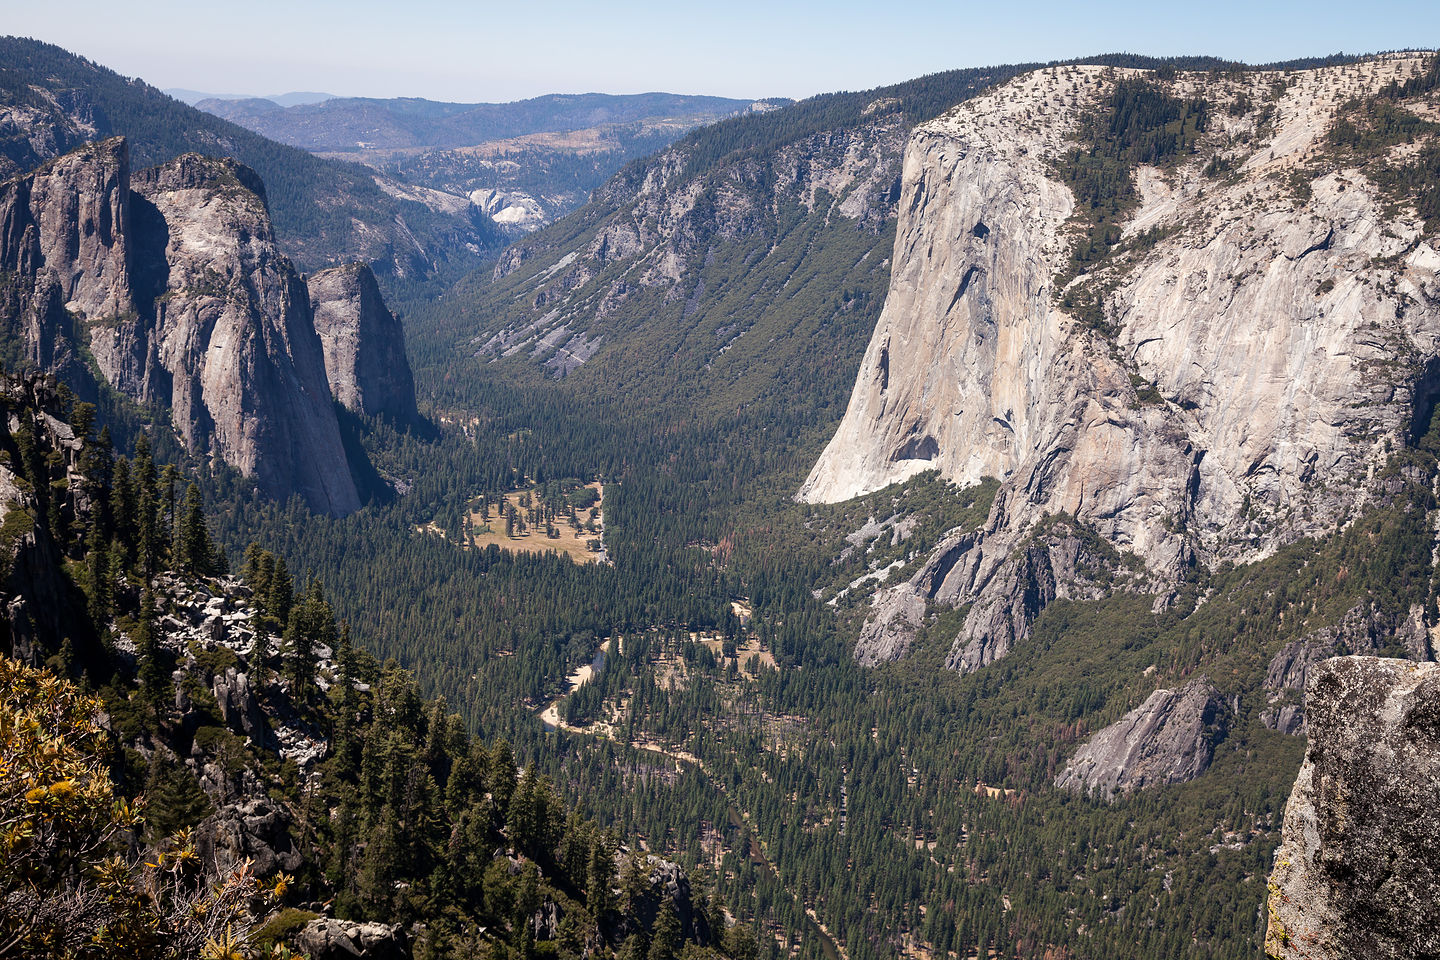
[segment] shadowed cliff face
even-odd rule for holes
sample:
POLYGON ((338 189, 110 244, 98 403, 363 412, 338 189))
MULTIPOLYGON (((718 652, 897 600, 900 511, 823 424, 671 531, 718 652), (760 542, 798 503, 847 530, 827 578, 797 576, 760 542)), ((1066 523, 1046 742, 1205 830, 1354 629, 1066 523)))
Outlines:
POLYGON ((357 509, 359 501, 343 451, 305 285, 276 245, 258 177, 238 163, 185 155, 131 179, 125 142, 118 138, 84 147, 0 188, 0 262, 9 272, 6 311, 30 361, 70 379, 84 379, 86 372, 76 357, 79 342, 91 351, 98 374, 126 396, 169 406, 176 429, 192 452, 210 452, 257 481, 264 492, 279 499, 298 493, 312 509, 339 515, 357 509))
POLYGON ((1134 588, 1164 593, 1189 565, 1260 559, 1295 537, 1331 530, 1369 498, 1372 470, 1407 437, 1425 361, 1440 352, 1440 299, 1432 279, 1440 255, 1414 213, 1395 209, 1362 174, 1305 172, 1303 191, 1291 184, 1301 165, 1322 152, 1335 109, 1420 69, 1426 59, 1416 55, 1293 74, 1288 87, 1274 74, 1179 74, 1168 90, 1210 103, 1211 124, 1195 155, 1165 167, 1134 166, 1134 198, 1114 258, 1071 281, 1076 200, 1057 172, 1086 118, 1132 71, 1067 66, 1028 74, 916 129, 906 152, 890 290, 840 427, 797 495, 810 503, 843 501, 934 468, 962 486, 992 475, 1004 481, 983 534, 944 544, 910 582, 880 593, 858 655, 870 660, 904 649, 895 624, 915 620, 915 600, 973 606, 948 662, 959 670, 977 669, 1025 638, 1046 597, 1066 597, 1065 556, 1037 557, 1032 533, 1043 516, 1063 516, 1142 560, 1149 574, 1134 588), (1105 307, 1100 319, 1060 305, 1065 293, 1093 295, 1105 307), (1207 162, 1222 154, 1230 174, 1206 173, 1207 162), (1043 602, 1016 605, 1028 593, 1043 602))
POLYGON ((314 324, 322 344, 329 387, 334 398, 350 411, 369 416, 384 414, 403 422, 417 417, 412 373, 406 356, 403 327, 385 305, 372 270, 364 264, 352 264, 321 271, 308 278, 308 289, 314 315, 314 324))
POLYGON ((1271 878, 1266 953, 1274 958, 1324 960, 1361 957, 1388 960, 1440 956, 1440 863, 1435 854, 1435 839, 1440 830, 1440 666, 1371 657, 1344 657, 1326 661, 1313 671, 1306 696, 1310 746, 1286 809, 1282 841, 1271 878))

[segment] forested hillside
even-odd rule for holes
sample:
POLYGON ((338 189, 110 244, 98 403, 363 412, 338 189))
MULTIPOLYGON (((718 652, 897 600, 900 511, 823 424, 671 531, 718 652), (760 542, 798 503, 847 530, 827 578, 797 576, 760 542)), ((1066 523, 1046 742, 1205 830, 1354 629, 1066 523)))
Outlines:
POLYGON ((331 942, 356 937, 387 956, 645 956, 754 957, 757 934, 674 866, 570 811, 536 764, 519 765, 505 740, 476 740, 442 699, 426 700, 409 672, 355 648, 318 581, 295 582, 283 559, 252 545, 236 577, 211 537, 198 488, 155 462, 143 434, 133 457, 113 456, 106 429, 95 434, 95 410, 44 379, 0 375, 0 395, 9 423, 0 435, 6 617, 0 647, 0 816, 13 827, 0 851, 0 929, 18 956, 289 956, 285 947, 328 952, 331 942))

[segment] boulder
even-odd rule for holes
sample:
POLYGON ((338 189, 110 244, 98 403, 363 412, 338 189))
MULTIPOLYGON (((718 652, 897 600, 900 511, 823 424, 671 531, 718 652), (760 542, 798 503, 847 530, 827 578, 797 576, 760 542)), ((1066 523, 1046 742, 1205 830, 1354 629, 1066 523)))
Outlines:
POLYGON ((295 937, 296 949, 314 960, 409 960, 411 955, 408 937, 401 926, 374 922, 358 922, 327 918, 311 920, 295 937))
POLYGON ((294 844, 289 834, 290 818, 273 802, 263 796, 224 806, 199 824, 194 834, 196 848, 207 868, 217 875, 222 875, 247 859, 252 860, 254 873, 263 877, 282 869, 288 872, 297 870, 303 861, 303 854, 294 844))

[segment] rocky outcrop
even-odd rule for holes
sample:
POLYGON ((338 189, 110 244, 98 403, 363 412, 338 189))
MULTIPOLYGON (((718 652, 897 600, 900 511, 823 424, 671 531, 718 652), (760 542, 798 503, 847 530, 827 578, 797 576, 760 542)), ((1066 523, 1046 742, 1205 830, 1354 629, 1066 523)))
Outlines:
POLYGON ((88 349, 100 375, 119 391, 141 402, 168 405, 176 429, 192 453, 216 455, 255 481, 266 494, 282 499, 297 493, 315 510, 340 515, 358 508, 359 500, 341 443, 305 285, 276 245, 259 177, 238 162, 187 155, 131 178, 125 142, 117 138, 82 148, 0 188, 0 268, 6 271, 5 313, 30 362, 82 385, 89 373, 77 357, 88 349))
POLYGON ((670 902, 680 922, 682 940, 692 940, 702 945, 713 942, 709 921, 703 911, 696 909, 688 874, 678 863, 652 854, 646 854, 637 863, 631 859, 636 855, 623 846, 615 858, 617 875, 623 878, 634 862, 641 871, 648 890, 632 903, 633 916, 628 919, 635 933, 650 930, 663 903, 670 902))
POLYGON ((222 876, 246 860, 250 860, 256 876, 268 876, 279 870, 293 872, 302 865, 303 856, 289 834, 290 820, 269 798, 259 797, 224 806, 200 823, 194 830, 196 851, 211 875, 222 876))
POLYGON ((1421 605, 1413 605, 1404 617, 1386 615, 1374 603, 1355 607, 1348 611, 1337 625, 1319 630, 1285 645, 1270 662, 1263 685, 1269 696, 1269 704, 1260 716, 1265 727, 1287 734, 1298 734, 1304 731, 1304 693, 1311 675, 1324 660, 1340 655, 1380 653, 1388 649, 1416 661, 1432 661, 1434 657, 1421 605))
POLYGON ((413 380, 405 349, 403 328, 385 304, 373 273, 365 264, 351 264, 315 273, 307 281, 316 332, 320 337, 331 395, 348 410, 368 416, 384 414, 401 421, 413 420, 417 416, 413 380))
POLYGON ((1389 960, 1440 956, 1440 864, 1435 855, 1435 838, 1440 832, 1440 666, 1369 657, 1346 657, 1326 661, 1313 670, 1306 693, 1310 744, 1285 812, 1283 833, 1270 883, 1267 955, 1288 960, 1337 960, 1360 957, 1389 960))
POLYGON ((1224 737, 1229 712, 1218 690, 1201 677, 1173 690, 1156 689, 1141 705, 1096 734, 1077 751, 1055 782, 1057 787, 1109 799, 1149 786, 1187 782, 1201 775, 1210 765, 1215 745, 1224 737))
MULTIPOLYGON (((1306 181, 1307 195, 1297 195, 1286 178, 1319 147, 1338 105, 1422 68, 1422 56, 1376 59, 1349 68, 1297 72, 1289 76, 1180 74, 1175 95, 1209 100, 1213 127, 1197 157, 1165 172, 1141 166, 1134 176, 1140 204, 1124 232, 1134 250, 1072 283, 1070 294, 1092 290, 1102 304, 1103 320, 1061 307, 1056 284, 1071 262, 1073 196, 1055 172, 1082 115, 1130 72, 1082 66, 1037 70, 916 129, 906 150, 890 289, 841 424, 797 496, 810 503, 846 500, 931 469, 962 486, 993 476, 1004 482, 981 536, 954 559, 943 543, 931 559, 957 581, 933 597, 973 608, 950 653, 950 665, 965 670, 1003 653, 1050 594, 1031 557, 1016 557, 1043 516, 1062 515, 1144 562, 1140 588, 1160 592, 1194 563, 1257 560, 1297 536, 1327 532, 1367 499, 1367 478, 1430 406, 1423 370, 1440 355, 1440 293, 1431 280, 1440 255, 1415 217, 1392 209, 1363 177, 1332 172, 1306 181), (1204 173, 1205 162, 1222 151, 1239 173, 1221 181, 1204 173)), ((875 633, 888 609, 905 606, 877 601, 875 633)), ((934 581, 928 574, 909 585, 920 594, 934 581)))
POLYGON ((295 938, 296 949, 313 960, 407 960, 411 955, 409 939, 401 926, 374 922, 358 922, 327 918, 310 920, 295 938))
POLYGON ((0 651, 37 666, 59 650, 65 637, 75 642, 75 657, 99 656, 101 652, 82 646, 90 633, 84 614, 86 599, 64 570, 64 557, 50 530, 49 518, 66 525, 87 514, 93 505, 93 489, 83 480, 80 463, 82 446, 71 427, 54 415, 63 408, 56 384, 46 378, 0 374, 0 651), (33 475, 27 475, 21 441, 45 472, 38 489, 33 475))
MULTIPOLYGON (((247 673, 238 671, 233 667, 228 667, 223 674, 214 677, 212 690, 222 722, 235 731, 243 734, 258 742, 263 742, 265 730, 263 713, 255 696, 247 673)), ((211 622, 223 624, 220 620, 211 622)))
POLYGON ((910 580, 878 591, 872 601, 872 610, 858 637, 855 655, 862 664, 873 665, 903 656, 929 604, 956 605, 959 598, 978 595, 963 623, 964 644, 954 644, 946 660, 947 666, 963 673, 971 673, 1008 654, 1014 646, 1028 638, 1035 619, 1053 600, 1096 600, 1113 588, 1147 589, 1116 549, 1082 528, 1070 517, 1057 517, 1038 524, 1018 547, 996 565, 989 554, 994 546, 982 533, 960 532, 946 539, 910 580))
POLYGON ((691 940, 703 944, 712 941, 712 934, 708 925, 708 920, 702 912, 695 909, 691 886, 688 875, 680 865, 672 861, 652 855, 647 855, 652 892, 657 904, 669 900, 674 907, 681 926, 681 935, 684 940, 691 940))

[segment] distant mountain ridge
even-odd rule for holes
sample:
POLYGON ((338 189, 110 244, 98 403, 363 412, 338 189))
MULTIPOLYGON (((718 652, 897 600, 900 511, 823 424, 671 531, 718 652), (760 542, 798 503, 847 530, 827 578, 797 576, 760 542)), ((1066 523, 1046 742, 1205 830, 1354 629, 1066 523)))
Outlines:
MULTIPOLYGON (((282 108, 273 99, 208 99, 197 106, 268 137, 336 160, 359 160, 390 177, 476 205, 511 234, 533 231, 584 204, 593 192, 626 163, 661 150, 694 128, 727 118, 778 108, 788 100, 755 101, 661 93, 621 95, 591 94, 549 95, 511 103, 454 103, 415 99, 336 98, 323 103, 282 108)), ((443 197, 428 195, 427 203, 446 202, 443 197)))
POLYGON ((380 274, 403 278, 428 276, 448 263, 477 261, 498 247, 501 238, 492 220, 465 202, 428 205, 387 192, 372 170, 330 161, 276 143, 170 98, 139 79, 129 79, 60 47, 25 38, 5 37, 0 38, 0 109, 8 120, 0 130, 0 178, 22 173, 87 142, 118 135, 127 137, 136 170, 155 165, 192 151, 215 157, 233 157, 256 171, 266 184, 269 208, 283 251, 305 271, 360 259, 372 264, 380 274))
POLYGON ((193 106, 205 100, 236 101, 240 100, 261 99, 269 101, 283 107, 317 103, 336 98, 335 94, 313 91, 295 91, 258 97, 253 94, 224 94, 201 91, 185 88, 163 88, 162 93, 193 106))
POLYGON ((661 93, 622 95, 588 93, 571 95, 553 94, 507 103, 454 103, 415 98, 336 98, 317 103, 282 106, 275 98, 211 99, 200 101, 198 107, 282 143, 318 152, 410 148, 453 148, 535 133, 579 130, 600 125, 663 118, 716 119, 748 111, 758 102, 779 104, 786 101, 761 101, 661 93))

